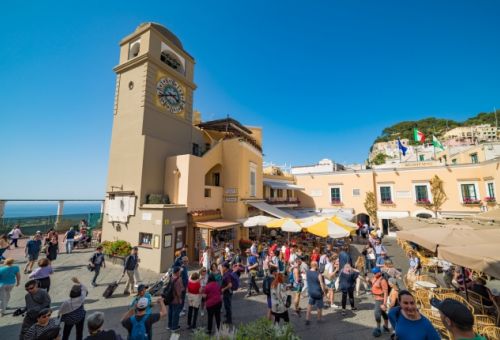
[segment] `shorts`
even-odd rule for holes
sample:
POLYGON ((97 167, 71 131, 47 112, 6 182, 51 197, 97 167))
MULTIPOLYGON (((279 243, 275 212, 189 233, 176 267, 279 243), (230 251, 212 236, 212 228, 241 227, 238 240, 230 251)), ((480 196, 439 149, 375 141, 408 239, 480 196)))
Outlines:
POLYGON ((271 297, 269 294, 267 297, 267 305, 270 310, 272 307, 272 302, 271 297))
POLYGON ((37 261, 39 256, 38 252, 37 254, 28 254, 28 261, 37 261))
POLYGON ((329 281, 331 282, 325 285, 330 289, 335 289, 335 281, 329 281))
POLYGON ((315 306, 320 309, 322 309, 324 306, 323 298, 317 299, 310 297, 308 302, 310 306, 315 306))

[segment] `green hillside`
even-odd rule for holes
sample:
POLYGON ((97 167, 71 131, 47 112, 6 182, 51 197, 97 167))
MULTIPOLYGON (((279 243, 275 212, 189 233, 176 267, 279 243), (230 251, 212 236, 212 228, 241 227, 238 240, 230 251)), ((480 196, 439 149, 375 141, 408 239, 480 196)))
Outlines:
MULTIPOLYGON (((473 117, 470 118, 463 122, 459 122, 454 120, 437 118, 426 118, 415 121, 405 121, 397 123, 382 130, 382 134, 375 139, 374 143, 389 141, 398 138, 404 139, 405 138, 409 139, 411 144, 415 144, 413 140, 413 128, 417 128, 427 136, 436 135, 438 138, 448 130, 460 126, 468 126, 484 124, 488 124, 495 125, 495 112, 487 113, 482 112, 473 117)), ((497 110, 497 115, 500 120, 500 110, 497 110)))

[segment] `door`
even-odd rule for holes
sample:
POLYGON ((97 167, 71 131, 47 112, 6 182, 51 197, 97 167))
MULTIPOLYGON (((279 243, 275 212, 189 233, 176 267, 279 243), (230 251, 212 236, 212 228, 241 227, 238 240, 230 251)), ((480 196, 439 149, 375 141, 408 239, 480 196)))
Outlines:
POLYGON ((386 235, 389 233, 390 223, 391 225, 391 220, 389 219, 382 219, 382 230, 384 235, 386 235))
POLYGON ((175 229, 175 238, 174 247, 175 251, 182 249, 184 247, 186 240, 186 227, 179 227, 175 229))

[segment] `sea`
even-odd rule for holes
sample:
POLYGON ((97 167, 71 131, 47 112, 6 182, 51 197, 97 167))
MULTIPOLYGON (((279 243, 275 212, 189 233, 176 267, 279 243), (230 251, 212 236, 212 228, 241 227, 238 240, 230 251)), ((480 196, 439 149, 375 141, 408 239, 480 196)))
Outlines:
MULTIPOLYGON (((9 202, 7 201, 5 206, 4 215, 5 218, 20 217, 28 217, 43 216, 56 215, 58 203, 56 202, 9 202)), ((69 201, 64 204, 63 214, 76 214, 95 213, 99 213, 101 209, 101 201, 91 202, 71 202, 69 201)))

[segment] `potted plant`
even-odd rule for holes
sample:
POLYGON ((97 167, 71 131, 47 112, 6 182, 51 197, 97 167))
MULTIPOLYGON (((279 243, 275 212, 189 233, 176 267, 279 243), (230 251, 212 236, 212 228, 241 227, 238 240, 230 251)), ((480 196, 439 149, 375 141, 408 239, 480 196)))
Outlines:
POLYGON ((481 200, 470 198, 464 198, 463 200, 463 204, 468 205, 477 205, 481 204, 481 200))
POLYGON ((428 205, 430 204, 430 200, 428 198, 424 198, 422 199, 417 199, 416 203, 418 204, 416 205, 428 205))
POLYGON ((486 203, 491 204, 495 204, 496 202, 496 198, 491 196, 487 196, 489 197, 485 197, 484 199, 486 203))

